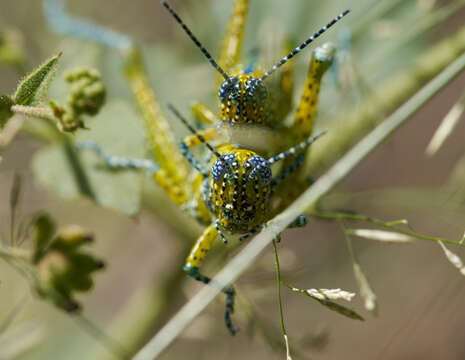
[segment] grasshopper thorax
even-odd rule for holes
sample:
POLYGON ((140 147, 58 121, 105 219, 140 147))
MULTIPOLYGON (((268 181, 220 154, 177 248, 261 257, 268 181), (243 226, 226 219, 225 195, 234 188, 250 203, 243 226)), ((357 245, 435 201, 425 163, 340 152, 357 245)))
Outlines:
POLYGON ((261 125, 265 124, 267 120, 269 109, 269 96, 267 88, 262 80, 250 74, 241 74, 237 76, 232 76, 227 80, 223 81, 219 89, 218 95, 220 101, 221 115, 222 122, 232 125, 254 124, 261 125))
POLYGON ((211 191, 211 210, 219 221, 221 227, 232 233, 246 233, 263 223, 266 219, 269 206, 272 174, 269 162, 254 152, 249 150, 238 149, 231 145, 227 145, 220 152, 222 157, 214 159, 211 168, 209 183, 211 191))

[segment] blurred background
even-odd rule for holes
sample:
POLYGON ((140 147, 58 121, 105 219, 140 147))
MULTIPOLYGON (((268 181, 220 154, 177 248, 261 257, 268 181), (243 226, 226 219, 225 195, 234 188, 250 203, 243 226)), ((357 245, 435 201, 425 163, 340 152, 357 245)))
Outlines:
MULTIPOLYGON (((279 246, 283 280, 301 288, 341 288, 358 293, 351 306, 366 318, 362 323, 332 312, 312 300, 283 289, 285 319, 294 359, 464 359, 465 353, 463 338, 465 277, 447 261, 437 243, 424 241, 403 245, 383 244, 361 239, 353 239, 357 257, 378 299, 377 315, 364 310, 343 232, 338 223, 311 219, 307 228, 286 231, 279 246)), ((78 195, 72 187, 53 145, 26 128, 2 152, 0 168, 0 233, 7 237, 9 222, 8 196, 15 172, 22 174, 23 190, 19 213, 23 217, 43 208, 60 224, 76 223, 94 232, 97 241, 91 250, 106 262, 106 270, 97 274, 94 290, 79 297, 84 307, 83 316, 124 346, 135 348, 145 343, 201 286, 181 272, 184 259, 201 228, 167 200, 146 175, 118 174, 117 179, 98 178, 109 199, 103 207, 78 195)), ((274 40, 285 34, 297 44, 344 9, 351 6, 352 14, 317 42, 332 41, 340 50, 337 65, 324 78, 317 121, 319 129, 330 128, 364 105, 364 100, 389 96, 383 90, 395 76, 415 76, 415 62, 442 41, 452 37, 465 26, 465 1, 408 0, 358 1, 331 0, 323 3, 303 0, 251 0, 243 59, 254 50, 274 46, 274 40)), ((386 220, 407 219, 413 231, 459 241, 465 229, 464 134, 465 124, 462 120, 436 155, 427 157, 424 151, 440 123, 465 91, 465 73, 461 74, 420 109, 412 119, 358 166, 323 202, 327 209, 351 210, 386 220)), ((76 139, 94 139, 117 155, 147 156, 143 127, 121 69, 122 60, 117 51, 51 32, 44 17, 41 1, 3 0, 0 15, 0 32, 13 32, 24 61, 18 65, 0 64, 0 93, 12 94, 20 78, 54 53, 64 51, 59 71, 50 89, 50 98, 62 99, 66 90, 61 72, 75 65, 90 65, 101 71, 108 93, 107 104, 99 115, 87 123, 91 130, 78 132, 76 139)), ((140 42, 151 83, 161 103, 173 102, 187 113, 190 102, 198 99, 216 107, 215 73, 199 52, 156 0, 66 2, 70 13, 121 32, 140 42)), ((233 339, 223 325, 224 297, 220 296, 190 325, 160 358, 165 359, 282 359, 285 355, 280 332, 272 247, 237 281, 238 299, 234 320, 241 330, 233 339)), ((6 264, 0 261, 0 323, 20 304, 24 304, 12 325, 0 335, 0 359, 115 359, 85 320, 68 315, 33 295, 26 281, 6 264)), ((171 1, 173 5, 212 54, 218 54, 233 0, 171 1)), ((240 248, 218 244, 213 250, 203 272, 214 275, 240 248)), ((300 95, 311 50, 296 57, 295 104, 300 95)), ((378 122, 399 106, 394 102, 390 108, 379 106, 378 122)), ((366 224, 346 223, 349 228, 367 228, 366 224)), ((264 58, 266 68, 278 59, 264 58)), ((428 77, 417 79, 419 89, 428 77)), ((174 124, 178 136, 186 132, 174 124)), ((463 257, 461 248, 450 249, 463 257)))

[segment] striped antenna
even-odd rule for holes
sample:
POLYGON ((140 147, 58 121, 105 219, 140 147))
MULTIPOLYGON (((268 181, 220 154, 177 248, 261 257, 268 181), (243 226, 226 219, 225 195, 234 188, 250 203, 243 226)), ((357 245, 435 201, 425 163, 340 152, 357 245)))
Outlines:
POLYGON ((180 113, 172 104, 168 104, 168 108, 189 130, 191 132, 204 144, 205 144, 208 149, 218 158, 221 158, 221 156, 216 149, 207 142, 204 137, 197 132, 180 113))
POLYGON ((228 75, 218 64, 207 50, 203 46, 200 42, 193 34, 189 28, 187 27, 179 16, 169 4, 165 0, 161 0, 161 3, 170 13, 181 26, 186 33, 195 44, 201 51, 214 68, 223 76, 226 81, 232 85, 232 83, 228 75))
POLYGON ((297 47, 286 56, 284 57, 268 71, 261 77, 262 82, 264 80, 277 70, 280 67, 306 47, 317 38, 337 22, 350 12, 349 8, 335 18, 326 25, 316 32, 310 37, 300 45, 297 47))
POLYGON ((303 150, 321 137, 325 135, 328 131, 323 131, 323 132, 304 141, 291 148, 286 151, 274 156, 267 160, 271 164, 272 164, 298 152, 303 150))

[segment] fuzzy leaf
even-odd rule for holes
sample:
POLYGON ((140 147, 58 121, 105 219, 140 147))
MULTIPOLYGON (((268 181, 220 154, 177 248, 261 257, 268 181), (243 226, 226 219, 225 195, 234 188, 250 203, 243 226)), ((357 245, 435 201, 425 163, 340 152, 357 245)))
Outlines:
POLYGON ((13 116, 13 111, 12 113, 11 108, 14 104, 13 100, 8 96, 6 95, 0 95, 0 130, 2 129, 9 119, 13 116))
POLYGON ((14 96, 14 102, 18 105, 22 105, 33 106, 39 104, 41 100, 45 97, 48 87, 57 69, 60 56, 61 58, 61 53, 48 60, 32 73, 28 75, 25 79, 21 81, 14 96))

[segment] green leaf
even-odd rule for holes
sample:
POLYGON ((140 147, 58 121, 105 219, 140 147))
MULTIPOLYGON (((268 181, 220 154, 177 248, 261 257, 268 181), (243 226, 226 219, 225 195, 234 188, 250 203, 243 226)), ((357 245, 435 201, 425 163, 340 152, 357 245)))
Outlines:
POLYGON ((28 75, 25 79, 21 81, 14 96, 14 102, 19 105, 33 106, 39 104, 41 100, 45 97, 48 87, 57 69, 60 56, 61 58, 61 53, 48 60, 32 73, 28 75))
POLYGON ((44 248, 45 248, 51 243, 52 237, 55 232, 55 224, 51 218, 46 214, 39 214, 33 221, 32 233, 34 248, 34 262, 39 261, 43 253, 44 248))
POLYGON ((89 232, 75 225, 69 225, 58 231, 58 235, 49 241, 46 247, 39 248, 40 257, 35 260, 37 280, 36 288, 40 296, 52 301, 57 307, 70 312, 80 310, 80 305, 74 298, 74 292, 87 292, 93 287, 93 273, 104 268, 104 262, 90 254, 82 250, 82 247, 89 243, 89 241, 81 241, 75 237, 81 237, 88 238, 89 232))
POLYGON ((13 111, 12 113, 11 108, 14 104, 13 100, 8 96, 6 95, 0 95, 0 130, 2 129, 9 119, 13 116, 13 111))
MULTIPOLYGON (((121 156, 140 158, 144 156, 144 134, 140 120, 132 108, 123 101, 114 101, 105 106, 99 114, 89 122, 90 131, 84 131, 76 135, 76 141, 91 140, 97 143, 109 154, 121 156)), ((141 178, 142 174, 131 171, 112 171, 105 167, 102 161, 92 152, 81 150, 78 157, 79 158, 90 187, 97 203, 103 206, 108 207, 129 215, 135 215, 139 209, 139 193, 141 189, 141 178)), ((78 182, 75 177, 64 147, 55 145, 43 149, 36 153, 33 159, 33 171, 36 178, 43 184, 64 198, 73 199, 83 196, 78 182)))

